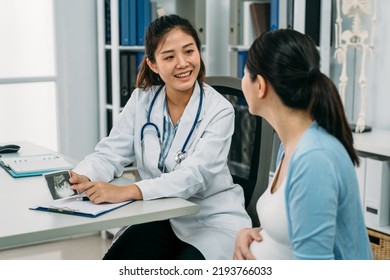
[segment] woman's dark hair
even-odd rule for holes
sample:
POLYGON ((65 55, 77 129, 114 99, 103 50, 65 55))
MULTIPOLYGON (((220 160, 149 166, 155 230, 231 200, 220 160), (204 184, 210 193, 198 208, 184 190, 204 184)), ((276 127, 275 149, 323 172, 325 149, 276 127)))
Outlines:
MULTIPOLYGON (((140 65, 136 83, 136 86, 145 89, 154 85, 162 85, 165 83, 160 79, 159 75, 152 71, 147 64, 146 59, 147 58, 153 63, 155 63, 155 52, 160 42, 168 32, 174 29, 179 29, 185 33, 193 37, 195 41, 197 49, 201 54, 201 41, 196 31, 190 22, 186 19, 180 17, 180 16, 172 14, 159 17, 150 24, 145 34, 145 55, 140 65)), ((201 56, 200 58, 200 70, 197 79, 199 83, 203 83, 205 76, 205 66, 201 56)))
POLYGON ((319 70, 320 66, 320 55, 313 40, 308 36, 291 29, 281 29, 264 33, 258 38, 253 43, 249 50, 246 65, 248 71, 252 80, 256 80, 256 75, 260 75, 271 84, 277 94, 285 105, 291 108, 307 110, 318 124, 339 140, 343 145, 347 151, 352 161, 355 165, 359 165, 359 159, 356 151, 353 146, 353 139, 352 132, 347 121, 341 99, 337 89, 333 82, 319 70))

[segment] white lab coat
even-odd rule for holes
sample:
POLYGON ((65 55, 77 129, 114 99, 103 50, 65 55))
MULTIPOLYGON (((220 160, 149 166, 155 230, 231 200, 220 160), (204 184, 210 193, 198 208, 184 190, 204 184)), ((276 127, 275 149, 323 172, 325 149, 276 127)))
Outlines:
MULTIPOLYGON (((211 87, 204 84, 204 94, 202 108, 196 128, 190 139, 186 149, 188 156, 181 164, 176 164, 174 158, 177 151, 181 150, 194 122, 198 108, 200 93, 198 82, 183 114, 169 153, 166 159, 167 173, 162 174, 157 167, 160 150, 160 145, 154 129, 150 126, 145 128, 144 139, 144 160, 141 145, 141 128, 146 122, 151 101, 157 90, 157 85, 145 91, 141 89, 136 89, 120 115, 109 136, 103 139, 97 144, 95 153, 88 156, 74 169, 77 173, 86 175, 93 181, 109 181, 122 174, 124 166, 135 161, 142 180, 137 183, 143 195, 143 200, 148 200, 166 197, 179 197, 194 202, 200 206, 200 212, 193 215, 170 219, 173 230, 178 238, 198 248, 207 259, 232 259, 236 234, 242 227, 251 227, 251 221, 244 208, 244 196, 241 186, 234 184, 227 165, 227 158, 234 129, 234 111, 232 105, 222 96, 211 87)), ((157 125, 162 134, 163 128, 163 105, 165 98, 165 88, 163 88, 156 100, 151 112, 150 121, 157 125)))

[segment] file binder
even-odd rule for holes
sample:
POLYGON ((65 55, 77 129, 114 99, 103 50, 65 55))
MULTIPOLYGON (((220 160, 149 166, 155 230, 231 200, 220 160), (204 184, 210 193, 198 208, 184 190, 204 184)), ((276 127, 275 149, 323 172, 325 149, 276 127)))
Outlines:
POLYGON ((359 186, 359 190, 362 208, 362 209, 364 213, 365 206, 364 208, 365 202, 365 192, 366 170, 366 166, 367 158, 363 157, 359 157, 360 163, 358 167, 355 167, 356 172, 359 186))
POLYGON ((144 38, 145 32, 151 21, 151 4, 150 0, 137 0, 137 18, 138 16, 137 25, 137 44, 141 46, 144 45, 144 38))
POLYGON ((318 46, 320 45, 320 30, 321 8, 321 0, 312 0, 310 1, 306 1, 306 7, 305 12, 306 10, 305 21, 305 34, 309 35, 315 42, 317 47, 318 46))
POLYGON ((136 45, 137 36, 136 35, 136 0, 120 0, 119 4, 120 22, 120 44, 124 46, 132 45, 136 45))
POLYGON ((123 107, 125 106, 135 88, 136 81, 137 75, 137 52, 120 52, 120 69, 121 67, 120 76, 121 95, 120 97, 120 106, 123 107))
POLYGON ((87 201, 79 200, 77 196, 67 197, 68 198, 59 199, 43 203, 38 204, 29 208, 31 210, 35 210, 51 212, 63 214, 67 214, 88 217, 94 218, 111 211, 133 202, 134 201, 128 201, 117 203, 113 203, 95 204, 91 201, 87 201))
POLYGON ((113 126, 113 116, 112 109, 107 109, 106 112, 106 136, 108 136, 109 135, 111 130, 113 126))
POLYGON ((247 58, 248 52, 247 50, 239 50, 237 53, 237 75, 240 79, 241 78, 244 76, 244 70, 247 58))
POLYGON ((112 104, 112 72, 111 68, 112 64, 111 54, 111 50, 106 50, 105 54, 106 72, 106 103, 108 104, 112 104))
POLYGON ((250 8, 254 1, 244 1, 242 4, 243 13, 242 20, 242 28, 241 30, 243 34, 242 35, 242 44, 245 46, 249 47, 253 42, 256 38, 256 36, 252 18, 250 8))
POLYGON ((0 166, 8 172, 12 176, 16 178, 22 177, 37 176, 50 172, 63 169, 71 169, 73 166, 62 157, 52 154, 44 154, 42 155, 21 156, 13 157, 4 157, 0 159, 0 166))
POLYGON ((366 164, 365 199, 365 220, 368 227, 373 226, 385 226, 390 224, 390 187, 389 189, 390 181, 390 161, 379 158, 367 158, 366 164))
POLYGON ((110 0, 105 0, 104 8, 105 18, 105 43, 108 45, 112 44, 111 43, 111 16, 110 12, 111 8, 110 0))
POLYGON ((271 0, 270 3, 270 30, 275 30, 279 28, 279 0, 271 0))
POLYGON ((130 97, 131 91, 130 78, 131 80, 130 71, 131 63, 130 58, 132 54, 133 53, 121 51, 123 52, 120 52, 120 107, 124 107, 130 97))
POLYGON ((137 51, 136 54, 136 63, 137 67, 136 68, 138 74, 138 71, 139 67, 142 62, 145 55, 146 54, 142 51, 137 51))
POLYGON ((250 6, 250 11, 253 23, 256 38, 260 36, 263 33, 270 30, 270 3, 252 3, 250 6))

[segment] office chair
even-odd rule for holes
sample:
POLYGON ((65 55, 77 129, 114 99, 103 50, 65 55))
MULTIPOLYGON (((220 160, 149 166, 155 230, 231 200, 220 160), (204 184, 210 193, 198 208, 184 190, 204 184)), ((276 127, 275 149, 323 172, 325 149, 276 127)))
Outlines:
POLYGON ((251 115, 248 110, 248 107, 241 88, 241 79, 233 77, 219 76, 210 76, 205 79, 206 84, 210 85, 231 102, 235 110, 235 130, 232 137, 232 142, 228 158, 228 163, 234 182, 242 186, 244 193, 246 210, 251 218, 253 226, 259 226, 260 222, 257 215, 256 204, 262 193, 266 190, 269 180, 271 161, 273 146, 274 132, 269 123, 260 117, 251 115))

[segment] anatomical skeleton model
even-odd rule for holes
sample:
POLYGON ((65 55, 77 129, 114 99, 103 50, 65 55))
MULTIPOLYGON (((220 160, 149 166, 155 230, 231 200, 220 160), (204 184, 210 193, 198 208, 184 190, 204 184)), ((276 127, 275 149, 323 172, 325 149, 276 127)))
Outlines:
POLYGON ((345 105, 345 92, 348 81, 347 70, 347 52, 349 47, 356 48, 361 48, 362 53, 361 66, 359 78, 360 94, 360 111, 356 125, 355 132, 359 133, 364 132, 366 127, 365 123, 366 113, 366 97, 367 91, 365 71, 366 58, 367 54, 371 54, 373 49, 374 37, 376 29, 376 16, 374 4, 372 0, 342 0, 342 7, 340 4, 340 0, 337 0, 337 16, 335 26, 335 41, 336 46, 335 57, 342 66, 341 74, 339 80, 339 90, 343 104, 345 105), (352 25, 350 30, 342 31, 342 20, 340 12, 340 8, 344 15, 352 18, 352 25), (369 38, 369 34, 367 30, 362 30, 362 17, 370 16, 372 14, 371 23, 371 37, 369 38))

